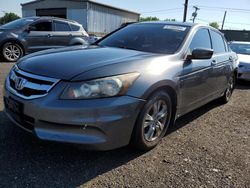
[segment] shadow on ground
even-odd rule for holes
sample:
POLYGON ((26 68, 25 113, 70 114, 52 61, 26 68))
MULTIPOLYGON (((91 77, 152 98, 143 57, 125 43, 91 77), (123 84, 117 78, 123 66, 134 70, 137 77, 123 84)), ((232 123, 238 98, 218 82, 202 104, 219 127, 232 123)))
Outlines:
POLYGON ((236 89, 243 90, 249 90, 250 88, 250 81, 238 80, 237 82, 236 89))
MULTIPOLYGON (((3 112, 0 112, 0 183, 0 187, 35 187, 57 187, 76 187, 100 175, 124 164, 138 157, 143 154, 128 147, 106 152, 95 152, 79 150, 71 145, 40 141, 35 138, 31 135, 18 128, 7 119, 3 112)), ((219 106, 218 101, 214 101, 186 115, 178 120, 175 126, 170 127, 168 134, 169 134, 186 125, 190 122, 214 108, 219 106)), ((246 84, 237 86, 238 89, 250 89, 250 86, 246 84)))
POLYGON ((38 187, 76 187, 94 178, 99 175, 104 173, 124 164, 129 161, 143 154, 127 147, 111 151, 103 152, 99 152, 83 151, 69 145, 40 141, 35 138, 31 135, 18 128, 9 121, 3 112, 0 112, 0 127, 1 125, 0 134, 0 187, 33 187, 35 184, 38 187))

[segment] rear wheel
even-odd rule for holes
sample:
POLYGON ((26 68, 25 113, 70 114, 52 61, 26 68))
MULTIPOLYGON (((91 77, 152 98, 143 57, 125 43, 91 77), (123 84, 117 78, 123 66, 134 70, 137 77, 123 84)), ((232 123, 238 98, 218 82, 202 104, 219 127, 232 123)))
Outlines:
POLYGON ((170 121, 172 110, 172 105, 170 96, 165 92, 163 90, 152 95, 144 106, 137 120, 134 130, 132 138, 132 143, 137 149, 144 150, 149 150, 153 148, 158 144, 161 139, 165 134, 170 123, 170 121))
POLYGON ((15 43, 9 42, 7 43, 5 43, 2 48, 2 54, 5 60, 9 62, 14 62, 21 58, 23 55, 23 49, 20 47, 21 46, 15 43))
POLYGON ((220 99, 222 103, 226 103, 229 102, 230 99, 232 95, 233 91, 235 87, 235 80, 236 82, 235 77, 234 75, 230 75, 232 76, 229 78, 226 91, 225 90, 224 94, 220 99))

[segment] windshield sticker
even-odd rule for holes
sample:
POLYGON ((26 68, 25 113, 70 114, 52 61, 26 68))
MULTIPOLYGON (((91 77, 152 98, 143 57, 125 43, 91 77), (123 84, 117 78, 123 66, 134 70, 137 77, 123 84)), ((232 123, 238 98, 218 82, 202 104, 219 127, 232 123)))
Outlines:
POLYGON ((169 25, 165 25, 163 28, 163 29, 167 29, 179 31, 185 31, 186 29, 186 27, 178 26, 169 25))

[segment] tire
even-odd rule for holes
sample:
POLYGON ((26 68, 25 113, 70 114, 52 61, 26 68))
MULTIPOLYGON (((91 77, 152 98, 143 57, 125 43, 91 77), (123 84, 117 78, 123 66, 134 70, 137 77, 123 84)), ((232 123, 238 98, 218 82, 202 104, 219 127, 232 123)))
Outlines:
POLYGON ((137 149, 146 151, 151 149, 155 147, 166 133, 168 126, 169 126, 172 113, 172 104, 170 96, 165 92, 163 91, 158 91, 150 97, 149 98, 144 106, 141 111, 138 117, 134 128, 133 133, 131 140, 131 144, 137 149), (165 114, 165 116, 162 115, 165 114))
POLYGON ((222 97, 220 99, 221 103, 224 104, 228 103, 233 93, 235 87, 236 79, 234 74, 232 74, 229 79, 228 81, 227 88, 224 93, 222 97))
POLYGON ((5 60, 9 62, 15 62, 23 56, 24 52, 21 46, 16 43, 12 42, 8 42, 4 44, 1 50, 1 53, 5 60))

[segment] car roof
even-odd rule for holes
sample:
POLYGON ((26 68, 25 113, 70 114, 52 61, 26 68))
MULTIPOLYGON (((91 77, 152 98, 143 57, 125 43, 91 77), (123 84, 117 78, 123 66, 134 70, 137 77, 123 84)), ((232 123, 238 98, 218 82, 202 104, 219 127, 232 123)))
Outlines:
POLYGON ((35 16, 33 17, 25 17, 25 19, 34 19, 45 20, 50 19, 62 21, 72 23, 73 24, 82 25, 80 24, 79 23, 75 21, 62 18, 49 16, 45 16, 39 17, 40 16, 35 16))
POLYGON ((220 32, 220 31, 208 25, 197 23, 185 22, 169 21, 145 21, 147 22, 142 22, 132 23, 135 24, 163 24, 177 26, 181 26, 193 28, 201 27, 205 27, 209 29, 213 30, 222 34, 224 34, 220 32))
MULTIPOLYGON (((187 26, 191 27, 197 25, 202 25, 200 24, 188 22, 179 22, 173 21, 175 22, 171 21, 147 21, 145 22, 140 22, 136 24, 146 24, 144 23, 149 24, 161 24, 176 25, 183 26, 187 26)), ((205 24, 204 26, 206 26, 205 24)))

